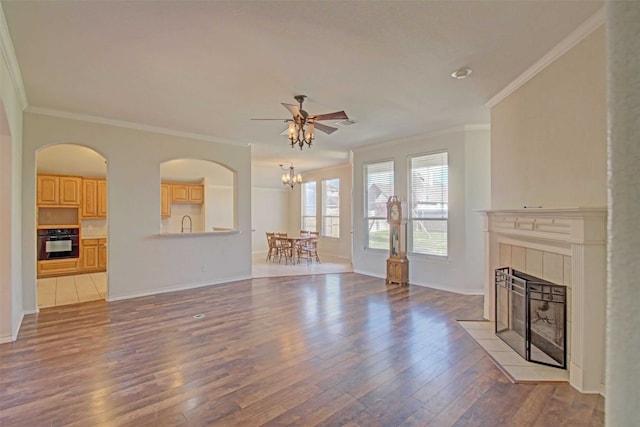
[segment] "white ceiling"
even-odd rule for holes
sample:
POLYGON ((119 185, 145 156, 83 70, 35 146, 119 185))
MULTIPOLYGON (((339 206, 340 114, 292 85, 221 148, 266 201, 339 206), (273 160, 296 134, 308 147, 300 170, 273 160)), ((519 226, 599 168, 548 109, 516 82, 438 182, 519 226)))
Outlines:
POLYGON ((69 1, 4 1, 2 5, 24 82, 30 108, 49 109, 204 135, 220 141, 252 145, 255 163, 264 166, 293 163, 302 170, 346 162, 351 148, 432 132, 464 124, 488 123, 490 115, 485 103, 602 7, 603 1, 524 1, 69 1), (281 102, 294 103, 294 94, 309 95, 304 107, 311 115, 344 110, 355 123, 328 136, 319 132, 311 150, 290 149, 279 121, 250 121, 251 118, 289 118, 281 102), (474 73, 465 80, 453 80, 448 74, 462 66, 470 66, 474 73))

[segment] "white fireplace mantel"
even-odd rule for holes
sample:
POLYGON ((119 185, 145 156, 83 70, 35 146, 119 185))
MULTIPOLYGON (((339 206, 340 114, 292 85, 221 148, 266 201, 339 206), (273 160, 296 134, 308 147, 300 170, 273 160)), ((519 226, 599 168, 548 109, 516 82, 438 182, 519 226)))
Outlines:
POLYGON ((514 265, 501 265, 505 261, 500 252, 502 247, 515 247, 535 256, 536 271, 524 271, 529 273, 557 283, 552 274, 553 267, 557 269, 557 258, 564 260, 566 272, 563 284, 568 287, 568 365, 570 384, 581 392, 604 394, 605 316, 606 306, 606 243, 607 209, 598 207, 588 208, 563 208, 559 209, 533 208, 478 211, 484 215, 485 247, 485 290, 484 317, 495 321, 495 301, 494 272, 496 268, 514 265), (547 270, 543 265, 546 259, 550 265, 547 270))

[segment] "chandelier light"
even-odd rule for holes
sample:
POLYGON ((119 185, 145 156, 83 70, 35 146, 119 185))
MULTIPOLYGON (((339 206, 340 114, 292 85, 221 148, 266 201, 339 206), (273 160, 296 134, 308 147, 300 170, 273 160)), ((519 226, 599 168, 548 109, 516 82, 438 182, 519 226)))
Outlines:
POLYGON ((288 185, 292 190, 296 184, 302 184, 302 178, 301 174, 295 174, 295 170, 292 164, 288 169, 284 168, 282 164, 280 166, 283 171, 288 171, 287 173, 283 174, 281 180, 283 185, 288 185))
POLYGON ((315 137, 314 132, 314 124, 311 120, 310 122, 308 113, 302 109, 302 104, 305 98, 305 95, 299 95, 294 98, 299 102, 298 114, 294 115, 293 120, 289 122, 288 137, 292 148, 298 145, 301 151, 305 144, 311 147, 312 142, 315 137))

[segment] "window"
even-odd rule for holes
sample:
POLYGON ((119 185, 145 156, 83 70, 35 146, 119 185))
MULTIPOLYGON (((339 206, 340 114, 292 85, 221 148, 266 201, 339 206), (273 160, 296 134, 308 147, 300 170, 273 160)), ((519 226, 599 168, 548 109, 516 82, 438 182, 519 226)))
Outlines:
POLYGON ((389 250, 389 227, 386 216, 386 203, 389 197, 393 195, 394 189, 394 161, 386 161, 384 162, 372 163, 364 166, 364 179, 365 189, 364 194, 366 230, 367 241, 366 242, 366 248, 389 250))
POLYGON ((410 158, 410 209, 409 216, 410 252, 420 254, 440 256, 448 256, 448 156, 446 152, 420 156, 410 158))
POLYGON ((339 238, 340 236, 340 217, 340 180, 336 178, 337 179, 322 180, 322 223, 323 227, 322 234, 323 236, 339 238))
POLYGON ((316 182, 307 182, 302 184, 302 214, 301 229, 309 231, 317 231, 316 224, 316 182))

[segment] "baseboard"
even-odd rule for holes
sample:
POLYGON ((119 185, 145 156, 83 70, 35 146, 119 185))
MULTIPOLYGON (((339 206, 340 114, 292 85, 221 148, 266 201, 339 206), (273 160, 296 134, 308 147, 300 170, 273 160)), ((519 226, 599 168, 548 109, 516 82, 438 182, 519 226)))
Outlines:
POLYGON ((252 279, 251 275, 243 276, 233 277, 218 281, 195 282, 159 289, 134 293, 115 296, 108 295, 106 299, 107 302, 111 302, 149 296, 157 295, 165 293, 175 292, 209 286, 224 284, 239 281, 252 279))
POLYGON ((22 322, 24 318, 25 312, 23 311, 20 315, 19 320, 16 325, 13 329, 11 333, 11 335, 8 335, 0 337, 0 344, 3 344, 16 341, 21 327, 22 322))
MULTIPOLYGON (((484 295, 484 290, 465 291, 454 289, 452 289, 442 285, 430 283, 427 284, 423 283, 417 283, 410 281, 409 284, 412 285, 419 286, 442 291, 450 292, 462 295, 473 295, 475 296, 484 295)), ((354 273, 361 274, 382 279, 386 279, 386 276, 382 275, 375 274, 367 271, 362 270, 354 269, 354 273)))

